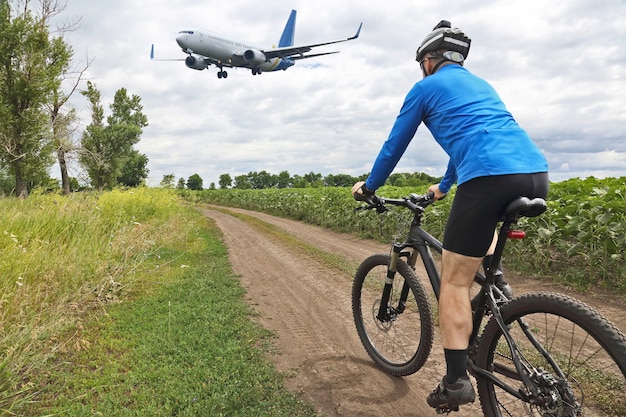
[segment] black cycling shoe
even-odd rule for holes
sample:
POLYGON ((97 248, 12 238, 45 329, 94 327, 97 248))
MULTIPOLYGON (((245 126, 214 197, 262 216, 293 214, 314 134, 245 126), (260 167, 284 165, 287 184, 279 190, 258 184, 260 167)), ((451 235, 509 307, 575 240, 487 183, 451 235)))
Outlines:
POLYGON ((446 381, 446 377, 444 377, 440 383, 427 398, 428 405, 436 409, 437 414, 448 413, 451 411, 458 411, 460 405, 466 404, 475 401, 476 393, 475 395, 474 389, 468 377, 466 376, 456 379, 458 380, 451 384, 446 381))

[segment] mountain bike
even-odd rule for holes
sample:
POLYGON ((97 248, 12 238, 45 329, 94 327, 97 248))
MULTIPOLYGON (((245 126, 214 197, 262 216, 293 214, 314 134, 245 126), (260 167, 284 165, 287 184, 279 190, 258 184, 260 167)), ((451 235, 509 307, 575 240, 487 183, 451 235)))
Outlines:
MULTIPOLYGON (((518 416, 566 417, 583 416, 626 416, 626 339, 619 329, 591 307, 571 297, 557 293, 535 292, 508 299, 495 283, 495 274, 490 265, 477 273, 474 280, 481 289, 472 301, 473 327, 469 346, 468 371, 476 380, 482 410, 487 417, 518 416)), ((442 253, 442 243, 421 227, 425 209, 435 201, 430 193, 395 199, 375 196, 366 200, 368 204, 358 209, 375 209, 379 214, 388 213, 392 205, 410 210, 412 218, 406 240, 392 242, 390 254, 376 254, 364 260, 355 274, 352 291, 352 308, 357 331, 365 350, 378 367, 390 375, 405 376, 415 373, 423 366, 431 351, 434 328, 433 314, 425 288, 415 271, 417 260, 421 258, 435 296, 439 299, 440 277, 432 251, 442 253)), ((524 238, 524 232, 513 228, 521 217, 535 217, 546 211, 546 201, 521 197, 509 204, 502 218, 496 247, 491 264, 495 268, 501 260, 507 240, 524 238)), ((436 409, 438 414, 458 411, 458 407, 436 409)))

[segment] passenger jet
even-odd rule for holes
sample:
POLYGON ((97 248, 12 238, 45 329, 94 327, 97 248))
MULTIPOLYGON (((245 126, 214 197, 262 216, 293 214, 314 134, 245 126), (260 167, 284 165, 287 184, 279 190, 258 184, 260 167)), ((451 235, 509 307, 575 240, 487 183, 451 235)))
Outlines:
POLYGON ((151 59, 158 60, 184 60, 187 67, 198 70, 206 70, 211 64, 220 69, 217 73, 218 78, 227 78, 227 73, 224 68, 242 67, 250 69, 253 75, 271 71, 285 70, 294 65, 296 60, 337 53, 339 51, 310 54, 305 54, 316 47, 349 41, 358 38, 362 25, 360 24, 355 35, 346 39, 301 46, 293 46, 296 15, 296 11, 292 10, 282 34, 277 48, 263 49, 232 38, 227 36, 200 29, 191 29, 181 30, 176 37, 176 41, 184 53, 188 55, 185 59, 154 59, 154 44, 151 50, 151 59))

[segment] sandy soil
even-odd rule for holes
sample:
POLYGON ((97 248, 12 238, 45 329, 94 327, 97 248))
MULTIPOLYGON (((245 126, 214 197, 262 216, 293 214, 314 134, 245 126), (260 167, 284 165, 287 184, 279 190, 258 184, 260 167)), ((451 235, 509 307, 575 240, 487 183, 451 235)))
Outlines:
MULTIPOLYGON (((259 313, 258 322, 276 333, 277 352, 271 357, 277 368, 287 374, 286 386, 301 398, 313 403, 324 416, 436 416, 435 412, 425 402, 426 397, 444 374, 443 355, 437 332, 430 358, 422 369, 412 376, 401 378, 391 377, 376 368, 367 355, 354 328, 351 309, 351 275, 340 273, 299 252, 290 249, 270 236, 266 236, 241 220, 210 207, 202 207, 202 213, 215 221, 222 232, 233 268, 247 292, 248 303, 259 313)), ((338 255, 357 264, 371 254, 388 252, 388 246, 290 220, 238 209, 227 209, 254 216, 324 251, 338 255)), ((519 278, 511 281, 515 292, 519 294, 531 291, 556 291, 573 295, 598 309, 622 330, 626 332, 626 303, 608 294, 582 295, 546 282, 519 278)), ((483 415, 478 401, 473 404, 463 407, 460 412, 451 414, 456 417, 483 415)), ((425 273, 417 269, 417 274, 429 288, 425 273)))

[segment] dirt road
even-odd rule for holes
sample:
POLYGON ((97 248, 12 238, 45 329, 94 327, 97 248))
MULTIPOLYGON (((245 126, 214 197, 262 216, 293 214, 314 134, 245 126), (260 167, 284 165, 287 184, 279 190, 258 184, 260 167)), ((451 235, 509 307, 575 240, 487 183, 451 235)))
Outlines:
MULTIPOLYGON (((208 207, 202 207, 202 213, 215 221, 223 235, 234 271, 247 291, 248 302, 259 313, 258 322, 277 334, 275 342, 278 352, 272 357, 276 367, 287 374, 286 386, 301 398, 314 404, 321 414, 329 416, 436 416, 435 412, 426 403, 425 398, 444 374, 443 355, 437 333, 431 356, 424 367, 412 376, 401 378, 388 376, 375 367, 365 352, 354 329, 351 308, 351 275, 341 273, 297 251, 291 250, 275 238, 267 236, 240 219, 208 207)), ((277 227, 314 247, 339 256, 356 265, 370 254, 388 252, 388 245, 358 239, 303 223, 239 209, 227 209, 234 212, 245 213, 277 227)), ((626 331, 626 303, 603 295, 597 296, 577 297, 594 306, 610 318, 622 331, 626 331)), ((513 286, 516 293, 543 290, 555 290, 554 286, 533 280, 514 280, 513 286)), ((478 401, 463 408, 453 417, 480 416, 482 413, 478 401)), ((425 273, 418 270, 416 275, 425 280, 425 273)), ((568 292, 564 288, 558 288, 558 292, 568 292)))

